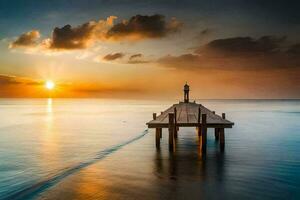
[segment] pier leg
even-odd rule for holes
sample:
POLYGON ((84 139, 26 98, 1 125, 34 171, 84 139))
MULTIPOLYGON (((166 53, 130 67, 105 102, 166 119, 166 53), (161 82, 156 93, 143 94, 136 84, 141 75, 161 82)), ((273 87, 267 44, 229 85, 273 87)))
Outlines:
MULTIPOLYGON (((225 132, 224 128, 220 128, 219 130, 220 144, 220 149, 223 153, 224 150, 225 144, 225 132)), ((226 119, 226 117, 225 113, 222 113, 222 118, 225 119, 226 119)))
POLYGON ((219 131, 220 133, 219 128, 215 128, 215 140, 218 141, 219 139, 219 131))
POLYGON ((201 118, 201 109, 199 106, 198 111, 198 120, 197 118, 198 123, 198 127, 195 129, 197 129, 198 137, 200 138, 202 134, 201 135, 202 129, 200 124, 201 120, 200 122, 201 118))
POLYGON ((174 138, 177 139, 177 110, 175 106, 174 111, 174 138))
POLYGON ((162 138, 162 128, 159 128, 160 138, 162 138))
POLYGON ((196 128, 198 136, 199 137, 201 137, 202 133, 201 135, 201 130, 202 130, 201 126, 200 126, 196 128))
POLYGON ((174 123, 174 113, 169 113, 168 118, 169 116, 169 130, 168 128, 169 132, 169 150, 172 151, 173 151, 174 147, 174 128, 175 130, 174 123))
POLYGON ((202 130, 201 139, 201 148, 203 153, 206 153, 207 139, 207 132, 206 119, 206 117, 207 119, 206 114, 202 114, 202 122, 201 126, 202 130))
POLYGON ((156 148, 159 149, 160 147, 160 131, 161 129, 160 128, 156 128, 156 141, 155 139, 156 143, 156 148))
POLYGON ((177 135, 177 127, 175 127, 174 130, 174 137, 176 140, 178 136, 177 135))
POLYGON ((224 151, 225 143, 225 133, 224 128, 220 128, 220 150, 223 151, 224 151))

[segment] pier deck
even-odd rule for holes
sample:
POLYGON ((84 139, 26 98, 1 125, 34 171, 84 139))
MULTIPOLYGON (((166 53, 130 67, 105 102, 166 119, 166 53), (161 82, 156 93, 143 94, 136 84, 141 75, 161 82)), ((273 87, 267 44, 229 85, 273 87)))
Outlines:
POLYGON ((169 123, 168 114, 170 113, 174 113, 175 108, 177 113, 176 115, 176 119, 175 119, 177 128, 178 127, 195 127, 199 126, 199 122, 201 126, 201 124, 202 118, 201 120, 202 114, 206 114, 207 118, 206 123, 206 127, 209 128, 233 128, 231 127, 235 124, 234 123, 222 118, 222 117, 216 114, 212 111, 200 104, 199 104, 192 102, 187 103, 181 102, 177 103, 179 104, 175 104, 166 110, 164 111, 154 119, 147 123, 149 129, 150 128, 167 128, 169 127, 169 123), (199 109, 200 109, 201 116, 199 114, 199 109), (198 119, 199 117, 200 116, 200 119, 198 119))

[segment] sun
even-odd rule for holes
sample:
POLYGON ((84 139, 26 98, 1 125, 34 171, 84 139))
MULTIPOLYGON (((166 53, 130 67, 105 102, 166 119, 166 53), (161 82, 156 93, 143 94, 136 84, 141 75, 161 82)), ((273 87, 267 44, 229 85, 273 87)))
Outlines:
POLYGON ((50 90, 54 89, 55 85, 55 83, 53 81, 49 80, 47 82, 46 80, 45 87, 49 90, 50 90))

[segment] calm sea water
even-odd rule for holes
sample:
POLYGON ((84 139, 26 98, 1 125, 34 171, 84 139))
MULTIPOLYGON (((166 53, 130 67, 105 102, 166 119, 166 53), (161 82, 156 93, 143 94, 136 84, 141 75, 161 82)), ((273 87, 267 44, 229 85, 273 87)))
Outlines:
POLYGON ((202 104, 218 113, 225 112, 228 119, 236 123, 233 129, 226 129, 226 143, 225 152, 221 153, 214 139, 213 129, 208 132, 208 147, 206 157, 200 154, 196 130, 189 128, 180 128, 176 151, 172 153, 168 153, 168 144, 167 131, 163 132, 161 150, 156 152, 154 130, 146 130, 145 122, 150 121, 153 112, 160 112, 175 102, 136 101, 130 100, 71 99, 0 99, 0 199, 300 199, 300 100, 198 100, 202 104))

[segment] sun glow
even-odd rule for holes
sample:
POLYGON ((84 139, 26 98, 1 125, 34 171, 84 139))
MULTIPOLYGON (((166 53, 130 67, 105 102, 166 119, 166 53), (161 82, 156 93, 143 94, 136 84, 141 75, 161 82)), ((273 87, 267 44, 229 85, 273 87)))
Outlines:
POLYGON ((53 81, 49 80, 47 82, 46 80, 45 87, 49 90, 50 90, 54 89, 55 85, 55 83, 53 81))

